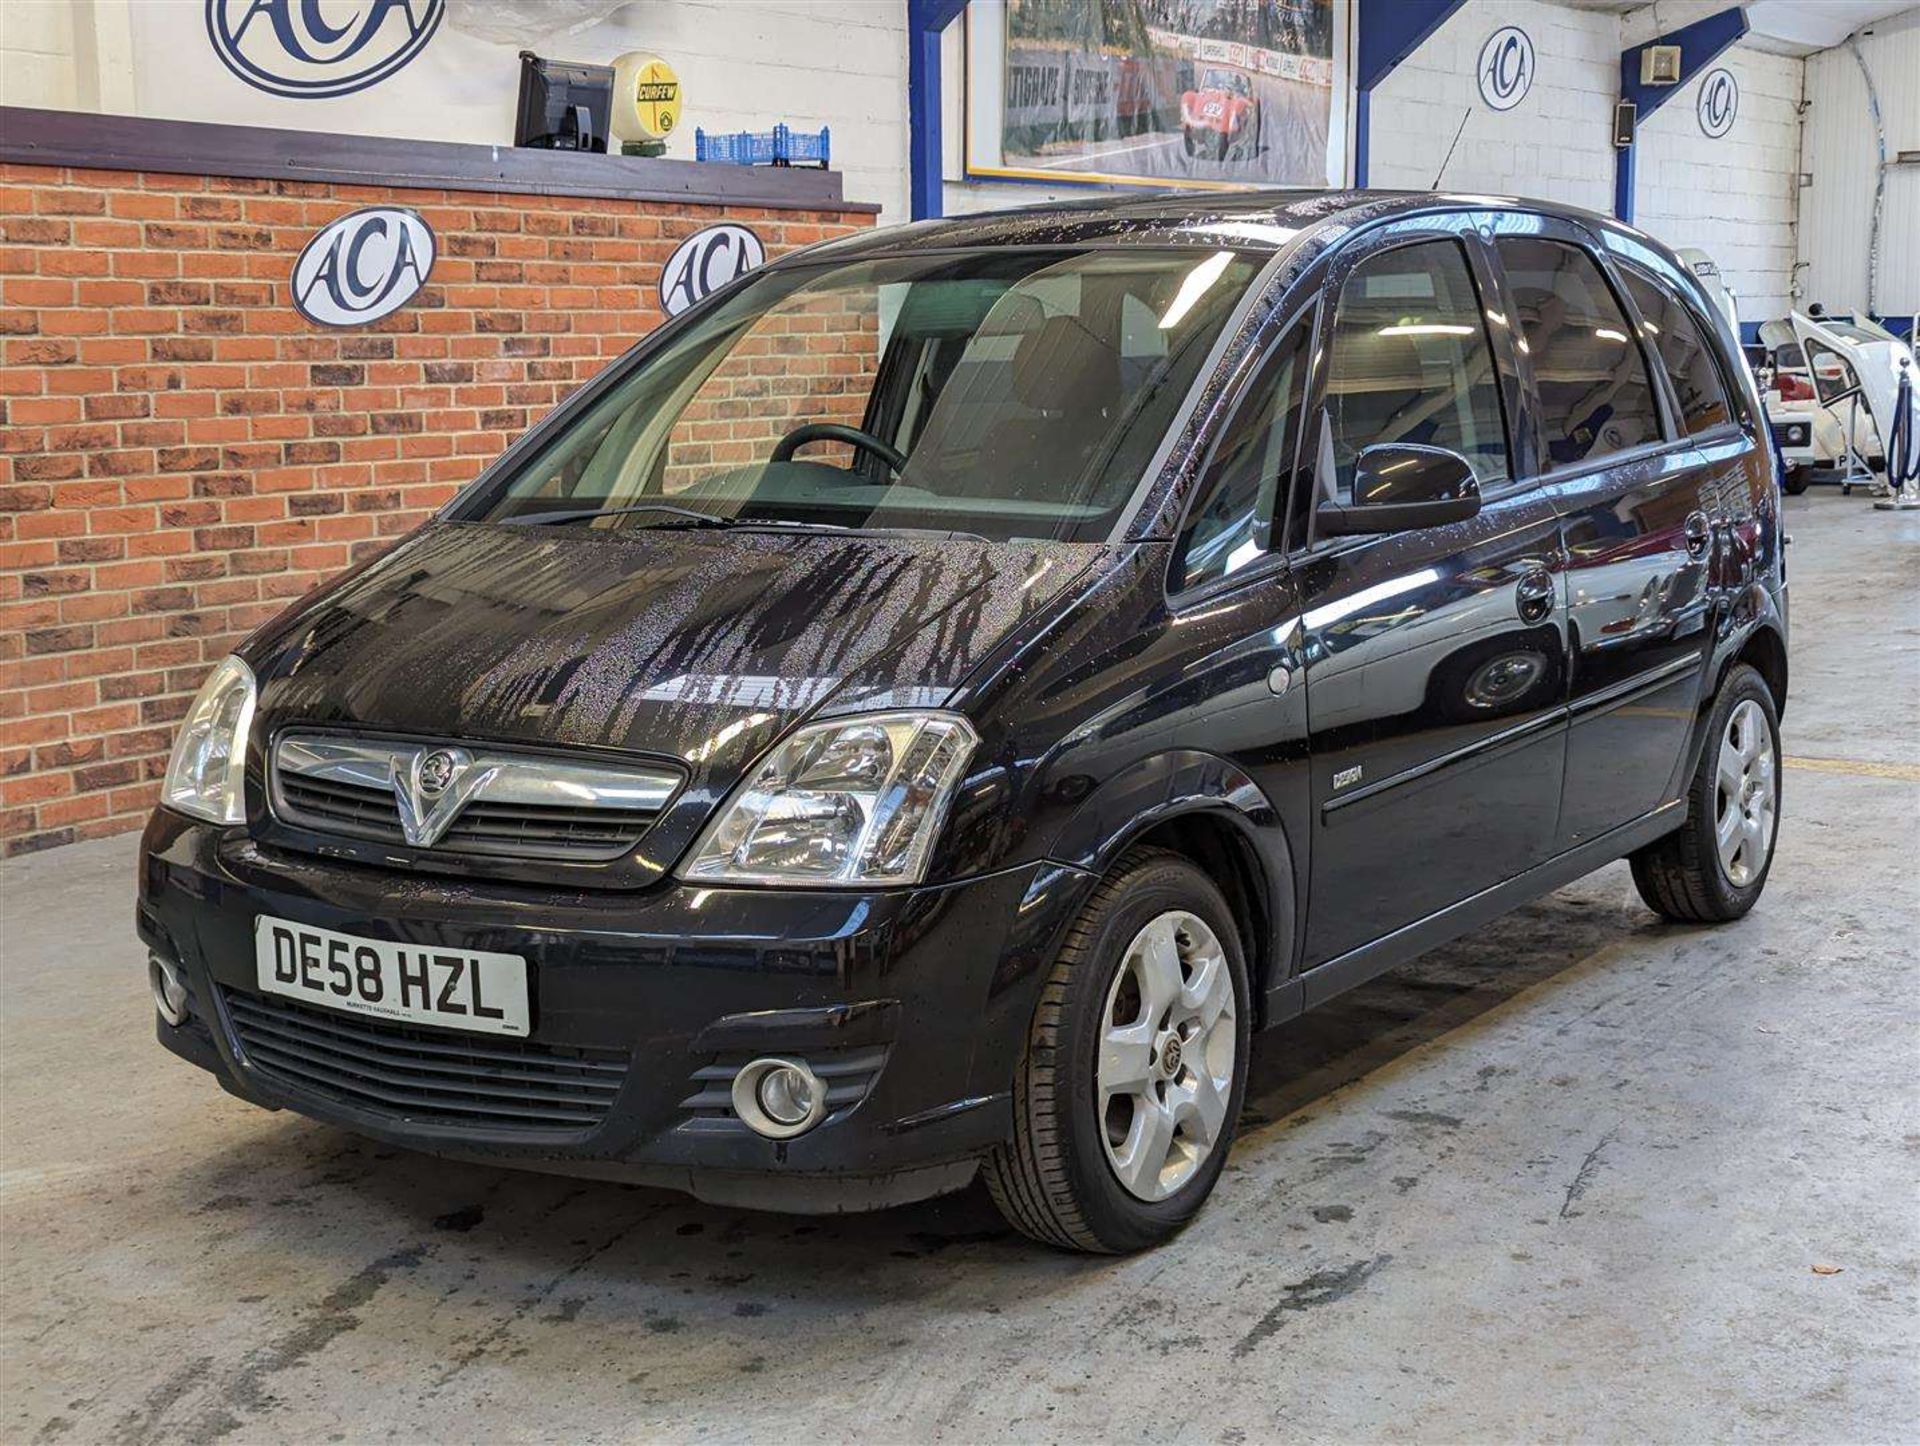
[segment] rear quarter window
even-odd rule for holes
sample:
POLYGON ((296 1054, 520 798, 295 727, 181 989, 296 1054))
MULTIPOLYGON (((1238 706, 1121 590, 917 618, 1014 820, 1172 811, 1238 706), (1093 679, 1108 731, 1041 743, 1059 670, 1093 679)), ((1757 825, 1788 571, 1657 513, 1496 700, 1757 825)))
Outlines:
POLYGON ((1734 420, 1729 390, 1715 356, 1716 347, 1681 298, 1664 286, 1629 267, 1621 268, 1625 285, 1640 316, 1646 341, 1667 372, 1678 401, 1683 427, 1689 435, 1701 435, 1725 426, 1734 420))

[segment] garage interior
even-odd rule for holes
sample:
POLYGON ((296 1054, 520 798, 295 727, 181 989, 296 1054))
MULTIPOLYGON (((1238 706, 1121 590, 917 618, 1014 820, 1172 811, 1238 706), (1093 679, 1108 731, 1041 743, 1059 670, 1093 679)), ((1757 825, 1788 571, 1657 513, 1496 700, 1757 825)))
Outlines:
POLYGON ((1910 862, 1920 778, 1906 740, 1916 698, 1919 524, 1822 490, 1788 502, 1796 617, 1779 861, 1765 903, 1730 930, 1660 925, 1618 864, 1257 1040, 1242 1129, 1213 1205, 1171 1246, 1132 1260, 1088 1260, 1041 1251, 1007 1229, 981 1190, 880 1214, 805 1218, 716 1208, 663 1192, 435 1161, 232 1100, 152 1046, 139 947, 110 899, 135 866, 130 835, 73 845, 6 864, 7 1435, 17 1440, 587 1440, 671 1437, 926 1440, 1137 1438, 1186 1384, 1206 1382, 1206 1404, 1179 1407, 1165 1434, 1180 1440, 1901 1440, 1915 1412, 1915 912, 1910 862))
MULTIPOLYGON (((0 277, 7 407, 0 499, 0 1438, 18 1442, 795 1440, 1908 1441, 1920 1419, 1920 799, 1920 479, 1903 509, 1871 442, 1815 459, 1780 506, 1793 611, 1780 830, 1769 892, 1750 916, 1719 930, 1659 922, 1619 862, 1257 1038, 1239 1131, 1213 1202, 1169 1245, 1118 1260, 1046 1251, 1007 1227, 983 1189, 869 1214, 806 1217, 723 1208, 659 1190, 438 1160, 235 1099, 155 1045, 146 950, 132 928, 140 826, 157 803, 172 730, 210 666, 284 606, 422 523, 518 435, 670 314, 668 258, 705 227, 744 224, 772 257, 872 226, 1088 195, 975 154, 973 75, 993 5, 923 0, 466 6, 447 0, 445 33, 363 98, 372 119, 438 102, 438 71, 537 42, 599 65, 639 42, 676 62, 688 113, 659 158, 519 150, 464 112, 384 135, 245 87, 197 53, 171 83, 138 54, 158 22, 119 0, 20 0, 0 9, 0 277), (290 302, 289 268, 320 223, 370 205, 417 207, 441 246, 432 303, 333 331, 290 302), (695 160, 694 123, 709 131, 832 133, 833 164, 747 167, 695 160)), ((1550 197, 1616 215, 1709 259, 1756 365, 1780 366, 1763 323, 1849 317, 1911 342, 1920 296, 1920 6, 1853 1, 1354 0, 1333 5, 1338 102, 1324 146, 1343 182, 1550 197), (1672 106, 1643 103, 1637 140, 1614 143, 1627 57, 1693 26, 1672 106), (1501 111, 1475 67, 1506 26, 1526 32, 1535 92, 1501 111), (1694 95, 1715 65, 1738 80, 1740 119, 1718 138, 1694 95)), ((207 45, 199 5, 172 7, 182 52, 207 45)))

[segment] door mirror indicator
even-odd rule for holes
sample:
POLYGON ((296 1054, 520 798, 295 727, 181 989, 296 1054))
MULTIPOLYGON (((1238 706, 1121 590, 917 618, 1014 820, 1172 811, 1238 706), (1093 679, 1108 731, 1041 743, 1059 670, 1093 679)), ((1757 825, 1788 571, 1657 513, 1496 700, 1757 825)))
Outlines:
POLYGON ((1355 463, 1353 503, 1322 501, 1316 509, 1316 531, 1319 537, 1386 533, 1441 525, 1469 519, 1478 513, 1482 499, 1470 463, 1457 453, 1445 449, 1411 444, 1380 444, 1363 449, 1355 463))

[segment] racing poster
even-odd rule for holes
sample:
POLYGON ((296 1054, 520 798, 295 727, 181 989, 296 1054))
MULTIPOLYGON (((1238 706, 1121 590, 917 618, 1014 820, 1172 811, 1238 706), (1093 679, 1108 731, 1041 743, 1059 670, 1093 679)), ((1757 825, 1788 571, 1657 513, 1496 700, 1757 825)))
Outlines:
POLYGON ((969 172, 1090 182, 1204 186, 1241 185, 1325 186, 1341 181, 1345 7, 1334 0, 1007 0, 991 5, 977 2, 969 8, 969 172))

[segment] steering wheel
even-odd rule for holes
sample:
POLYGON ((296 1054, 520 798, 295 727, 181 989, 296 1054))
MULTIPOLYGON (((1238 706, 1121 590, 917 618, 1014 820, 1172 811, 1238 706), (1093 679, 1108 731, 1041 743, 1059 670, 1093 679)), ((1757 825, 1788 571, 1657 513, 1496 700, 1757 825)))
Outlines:
POLYGON ((775 462, 788 461, 799 448, 817 441, 838 441, 871 453, 881 459, 896 475, 903 471, 907 460, 905 454, 886 442, 856 427, 835 422, 812 422, 797 427, 784 436, 771 451, 770 460, 775 462))

